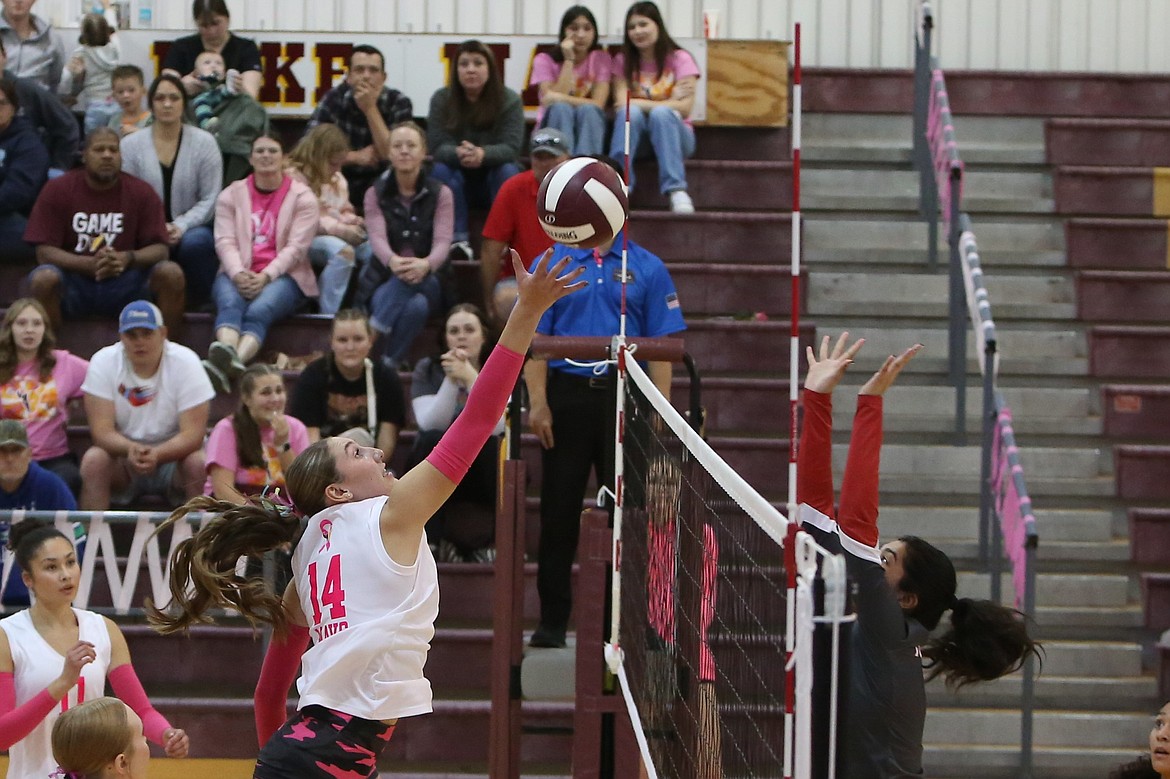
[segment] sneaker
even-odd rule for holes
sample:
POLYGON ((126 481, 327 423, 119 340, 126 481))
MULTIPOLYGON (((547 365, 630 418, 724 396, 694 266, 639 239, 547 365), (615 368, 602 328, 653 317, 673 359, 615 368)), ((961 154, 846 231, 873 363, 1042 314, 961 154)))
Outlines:
POLYGON ((235 348, 216 339, 209 347, 208 358, 212 364, 229 379, 233 380, 243 373, 245 366, 239 358, 235 348))
POLYGON ((685 190, 675 190, 669 194, 670 202, 670 209, 673 213, 682 214, 694 214, 695 208, 692 199, 685 190))
POLYGON ((562 648, 566 646, 566 633, 565 629, 560 629, 550 628, 542 624, 537 627, 529 641, 529 646, 533 648, 562 648))
POLYGON ((474 259, 474 252, 470 244, 467 240, 454 241, 450 248, 447 260, 453 262, 458 261, 469 261, 474 259))
POLYGON ((231 394, 231 382, 222 371, 209 360, 203 359, 202 364, 217 394, 226 395, 231 394))

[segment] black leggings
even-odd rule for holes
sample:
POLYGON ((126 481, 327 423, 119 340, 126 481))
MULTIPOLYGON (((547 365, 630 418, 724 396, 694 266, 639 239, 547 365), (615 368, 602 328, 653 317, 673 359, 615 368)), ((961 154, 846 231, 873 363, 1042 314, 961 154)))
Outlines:
POLYGON ((340 776, 378 777, 377 760, 393 734, 394 726, 378 721, 362 719, 317 705, 310 705, 298 711, 272 736, 260 751, 253 774, 254 779, 311 779, 315 777, 330 779, 340 776))

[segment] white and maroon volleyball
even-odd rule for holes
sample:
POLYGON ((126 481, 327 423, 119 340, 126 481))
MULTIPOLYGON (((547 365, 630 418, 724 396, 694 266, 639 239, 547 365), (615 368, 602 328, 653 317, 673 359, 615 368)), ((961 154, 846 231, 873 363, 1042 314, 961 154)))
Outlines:
POLYGON ((546 175, 540 186, 537 199, 537 213, 544 231, 556 242, 578 248, 594 248, 613 238, 623 227, 628 216, 628 202, 625 187, 620 177, 609 165, 590 157, 578 157, 561 162, 546 175))

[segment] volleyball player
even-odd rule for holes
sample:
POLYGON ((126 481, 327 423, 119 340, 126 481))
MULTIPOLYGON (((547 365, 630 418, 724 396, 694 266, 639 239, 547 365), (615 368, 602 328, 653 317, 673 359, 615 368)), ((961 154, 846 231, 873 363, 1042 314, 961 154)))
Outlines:
POLYGON ((262 745, 254 778, 377 776, 376 759, 391 737, 397 718, 431 712, 431 688, 422 672, 438 611, 438 572, 422 528, 467 472, 505 408, 541 314, 557 300, 583 286, 578 269, 563 275, 567 260, 548 268, 550 252, 528 274, 515 251, 511 253, 519 290, 519 299, 461 414, 426 459, 397 480, 384 463, 382 451, 342 438, 328 438, 310 446, 286 470, 286 482, 295 507, 309 520, 293 556, 294 578, 281 599, 260 581, 236 579, 233 571, 240 555, 257 555, 298 537, 299 517, 277 505, 254 502, 241 507, 207 498, 192 499, 163 525, 184 521, 189 511, 205 509, 223 513, 175 550, 170 583, 177 612, 152 611, 151 620, 164 633, 205 620, 208 608, 228 605, 255 622, 269 623, 276 628, 255 694, 257 732, 262 745), (285 699, 300 663, 298 713, 285 722, 285 699))
POLYGON ((916 536, 905 536, 878 547, 878 494, 883 395, 922 346, 916 344, 897 357, 889 356, 878 371, 861 387, 836 521, 833 517, 833 491, 831 461, 831 394, 864 341, 848 346, 848 333, 843 333, 830 352, 829 337, 823 338, 818 357, 810 346, 804 393, 804 424, 798 456, 799 517, 807 531, 829 550, 845 552, 849 575, 856 585, 857 629, 851 647, 848 699, 850 731, 846 736, 847 776, 883 778, 922 775, 922 739, 926 709, 924 667, 928 679, 940 675, 955 689, 970 683, 995 679, 1020 667, 1029 654, 1038 654, 1039 647, 1028 635, 1022 614, 989 601, 957 597, 955 567, 944 553, 916 536), (950 626, 937 639, 929 636, 949 610, 950 626))

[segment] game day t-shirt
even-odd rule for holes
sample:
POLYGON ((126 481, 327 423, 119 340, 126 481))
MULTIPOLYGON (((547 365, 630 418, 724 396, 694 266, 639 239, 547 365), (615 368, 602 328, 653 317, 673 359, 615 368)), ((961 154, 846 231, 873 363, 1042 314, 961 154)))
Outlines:
POLYGON ((46 183, 32 210, 24 238, 28 243, 53 246, 74 254, 95 255, 103 247, 112 245, 116 251, 126 251, 166 242, 166 229, 162 202, 149 184, 129 174, 120 173, 118 183, 109 190, 95 190, 88 185, 85 169, 76 169, 46 183))

